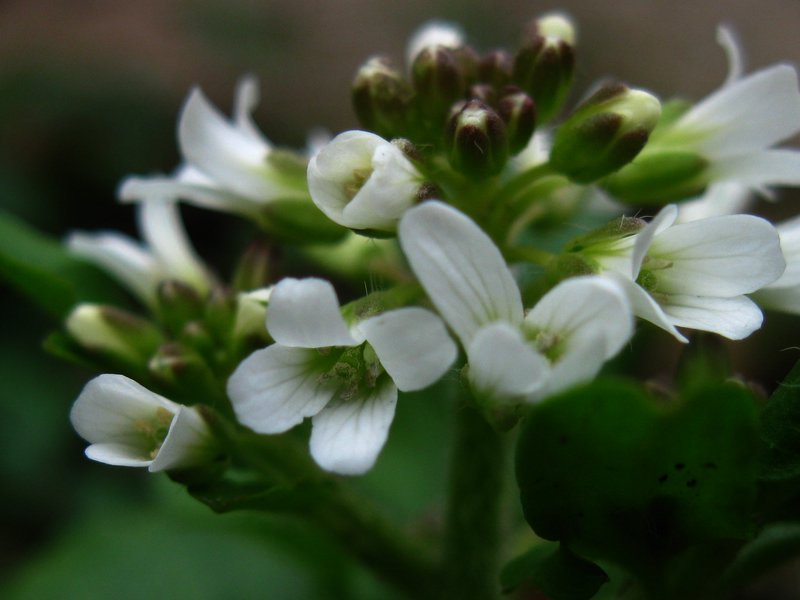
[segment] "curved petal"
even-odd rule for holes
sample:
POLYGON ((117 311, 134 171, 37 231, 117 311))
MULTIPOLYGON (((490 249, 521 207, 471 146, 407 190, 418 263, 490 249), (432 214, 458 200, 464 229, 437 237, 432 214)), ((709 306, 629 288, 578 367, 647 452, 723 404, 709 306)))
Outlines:
POLYGON ((800 284, 793 287, 771 288, 764 288, 755 293, 753 297, 759 306, 771 310, 800 315, 800 284))
POLYGON ((212 106, 199 89, 194 89, 190 94, 179 117, 178 138, 182 154, 188 162, 225 187, 247 197, 267 201, 273 195, 274 187, 265 175, 266 159, 270 149, 266 145, 255 140, 235 127, 216 108, 212 106))
POLYGON ((632 257, 632 279, 635 281, 638 276, 644 259, 655 237, 672 226, 676 221, 678 214, 677 205, 666 205, 635 237, 634 247, 632 257))
POLYGON ((163 409, 174 415, 179 410, 179 405, 149 390, 126 376, 114 374, 103 374, 88 382, 73 405, 70 414, 70 420, 73 427, 80 436, 92 443, 111 443, 143 448, 148 447, 136 425, 137 421, 151 421, 158 410, 163 409))
POLYGON ((681 296, 671 295, 668 304, 661 306, 674 325, 700 330, 713 332, 733 340, 739 340, 747 337, 762 326, 763 316, 757 305, 744 295, 730 298, 717 298, 690 296, 681 296))
POLYGON ((525 317, 525 325, 535 330, 542 330, 556 335, 564 341, 568 353, 580 347, 589 346, 600 358, 599 364, 617 354, 630 338, 633 332, 633 313, 623 289, 611 279, 598 276, 586 276, 567 279, 548 292, 525 317))
POLYGON ((688 339, 679 332, 657 302, 642 288, 637 284, 629 279, 614 273, 607 273, 602 276, 612 278, 623 289, 634 313, 638 317, 650 322, 670 333, 678 340, 683 343, 688 343, 688 339))
POLYGON ((314 278, 297 279, 285 278, 276 285, 270 295, 270 303, 267 313, 267 329, 275 341, 285 346, 305 348, 317 348, 335 346, 353 346, 359 343, 351 334, 341 314, 336 292, 331 284, 325 280, 314 278))
POLYGON ((730 297, 752 292, 773 282, 782 274, 785 268, 777 230, 766 220, 751 215, 729 215, 676 225, 663 232, 652 242, 650 256, 671 261, 673 266, 654 271, 657 278, 657 288, 658 293, 724 297, 730 297))
POLYGON ((683 223, 713 217, 746 212, 754 200, 753 190, 748 186, 737 181, 723 180, 708 186, 703 195, 696 199, 683 202, 679 205, 678 223, 683 223))
POLYGON ((439 312, 467 348, 475 334, 484 325, 501 320, 517 325, 521 322, 523 313, 519 289, 500 252, 488 236, 470 219, 455 209, 440 202, 427 202, 406 212, 399 226, 400 243, 412 268, 439 312))
POLYGON ((728 86, 739 80, 743 76, 744 70, 744 63, 742 55, 741 46, 732 28, 725 25, 719 25, 716 34, 716 41, 722 48, 726 55, 728 63, 728 72, 723 87, 728 86))
POLYGON ((205 421, 193 407, 181 406, 169 429, 168 433, 149 469, 152 472, 190 467, 200 465, 210 461, 214 457, 216 450, 212 436, 205 421))
POLYGON ((153 255, 145 250, 139 243, 121 233, 111 232, 92 233, 74 232, 67 237, 66 244, 71 252, 106 271, 119 281, 145 303, 152 304, 155 300, 155 291, 161 272, 153 255))
POLYGON ((518 329, 504 322, 497 322, 488 325, 477 332, 468 348, 469 376, 472 386, 481 394, 489 398, 501 400, 519 399, 535 392, 544 384, 550 370, 548 360, 532 348, 523 338, 518 329))
POLYGON ((388 436, 388 432, 394 416, 397 397, 397 388, 387 379, 373 389, 371 394, 364 398, 336 399, 314 416, 310 444, 310 451, 313 458, 323 469, 345 475, 357 475, 368 471, 374 464, 388 436))
POLYGON ((207 293, 210 287, 210 275, 192 247, 182 223, 178 207, 174 202, 146 202, 138 205, 139 227, 142 235, 162 266, 165 276, 183 281, 189 284, 202 294, 207 293))
POLYGON ((153 461, 146 449, 138 449, 135 447, 127 444, 109 443, 98 443, 88 446, 85 450, 85 454, 87 458, 95 461, 114 466, 137 467, 146 467, 151 465, 153 461))
POLYGON ((403 391, 413 391, 425 388, 438 380, 450 367, 456 359, 458 350, 447 332, 441 319, 430 311, 415 307, 409 307, 387 312, 359 323, 358 327, 375 351, 381 363, 398 388, 403 391))
POLYGON ((243 424, 257 432, 270 434, 283 432, 300 423, 304 418, 317 414, 331 399, 336 389, 336 385, 323 379, 325 369, 319 365, 319 354, 314 350, 295 348, 275 344, 253 353, 240 364, 228 380, 227 391, 238 420, 243 424))
POLYGON ((795 134, 800 128, 800 98, 797 75, 793 67, 780 63, 754 73, 720 89, 696 105, 676 123, 675 130, 700 132, 694 143, 696 149, 710 158, 714 159, 745 154, 771 146, 795 134))
POLYGON ((800 217, 796 217, 777 226, 780 239, 781 250, 786 262, 786 269, 779 279, 769 286, 769 288, 779 288, 796 287, 800 288, 800 217))
POLYGON ((576 385, 587 382, 594 378, 600 370, 605 362, 605 358, 595 350, 595 345, 600 346, 606 343, 602 334, 596 331, 589 333, 580 344, 571 344, 557 362, 552 365, 551 373, 542 389, 533 395, 529 400, 537 401, 565 390, 576 385))
POLYGON ((718 160, 710 167, 709 176, 712 180, 730 180, 753 187, 769 185, 800 186, 800 151, 788 149, 768 149, 741 156, 735 156, 718 160))
POLYGON ((233 117, 235 125, 238 130, 266 148, 271 148, 271 143, 267 140, 256 126, 252 119, 252 114, 259 103, 260 97, 258 81, 256 77, 251 74, 241 78, 237 83, 234 98, 234 104, 233 117))

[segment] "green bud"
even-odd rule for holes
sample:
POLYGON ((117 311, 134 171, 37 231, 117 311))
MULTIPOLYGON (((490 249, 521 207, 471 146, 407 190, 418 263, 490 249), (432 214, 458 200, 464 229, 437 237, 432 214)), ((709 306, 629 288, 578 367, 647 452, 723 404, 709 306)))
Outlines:
POLYGON ((387 138, 391 138, 401 135, 405 129, 407 112, 412 94, 411 87, 398 70, 393 67, 386 57, 372 57, 359 70, 352 85, 352 99, 354 108, 359 121, 364 128, 387 138))
MULTIPOLYGON (((470 100, 478 100, 489 106, 494 106, 497 102, 497 94, 495 90, 491 85, 483 83, 479 83, 470 86, 467 95, 470 100)), ((453 111, 451 109, 451 116, 453 111)))
POLYGON ((234 273, 232 287, 237 291, 248 291, 264 287, 269 282, 270 272, 270 248, 268 244, 262 240, 256 240, 249 245, 240 259, 234 273))
POLYGON ((591 250, 600 247, 606 247, 621 239, 636 234, 648 224, 642 219, 631 217, 622 216, 609 222, 602 226, 569 242, 564 250, 568 253, 582 253, 586 252, 591 253, 591 250))
POLYGON ((535 103, 528 95, 521 91, 512 91, 502 97, 498 103, 498 112, 505 123, 508 137, 509 152, 513 155, 523 150, 527 145, 535 129, 537 112, 535 103))
POLYGON ((451 49, 441 46, 431 46, 423 49, 416 57, 411 69, 412 82, 416 92, 415 105, 422 136, 431 139, 437 138, 440 134, 451 106, 464 95, 467 88, 465 75, 455 52, 451 49))
POLYGON ((690 151, 662 149, 644 152, 631 163, 603 180, 601 184, 608 192, 621 201, 644 205, 661 205, 693 197, 702 193, 708 183, 707 169, 708 161, 699 155, 690 151))
POLYGON ((206 305, 205 318, 205 322, 211 335, 217 340, 226 341, 230 340, 234 328, 237 309, 237 305, 236 298, 230 290, 218 287, 213 289, 206 305))
POLYGON ((500 172, 508 157, 508 144, 505 125, 499 115, 488 106, 477 100, 473 100, 468 102, 449 119, 446 134, 446 140, 449 160, 453 167, 472 178, 479 178, 495 175, 500 172))
POLYGON ((513 81, 535 100, 541 122, 547 122, 559 112, 569 92, 573 78, 575 57, 574 51, 575 33, 572 23, 563 15, 553 14, 536 19, 528 28, 523 38, 522 44, 514 59, 513 70, 513 81))
POLYGON ((513 66, 513 59, 507 51, 503 50, 495 50, 484 55, 480 60, 478 64, 478 81, 489 85, 497 91, 501 90, 511 82, 513 66))
POLYGON ((166 280, 159 284, 156 294, 159 313, 161 320, 166 328, 173 333, 180 331, 187 322, 199 318, 203 312, 203 301, 193 288, 176 280, 166 280))
POLYGON ((610 84, 603 87, 577 108, 557 131, 550 156, 550 162, 553 168, 578 183, 590 183, 619 169, 633 160, 645 145, 660 116, 660 104, 657 98, 643 91, 633 90, 622 84, 610 84))
POLYGON ((214 398, 218 388, 217 382, 210 368, 203 358, 195 351, 179 343, 171 342, 160 346, 148 363, 148 370, 152 376, 165 385, 169 387, 170 397, 185 404, 193 404, 199 402, 209 403, 214 398))
POLYGON ((78 344, 89 352, 137 366, 143 364, 163 340, 161 333, 153 323, 136 315, 115 307, 85 303, 77 305, 68 316, 65 325, 67 331, 78 344))

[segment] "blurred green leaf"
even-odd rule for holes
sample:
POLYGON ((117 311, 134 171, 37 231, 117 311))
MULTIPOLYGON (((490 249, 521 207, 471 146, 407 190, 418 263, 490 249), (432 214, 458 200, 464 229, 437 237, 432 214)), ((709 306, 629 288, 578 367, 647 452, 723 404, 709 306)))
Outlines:
POLYGON ((752 535, 752 518, 756 489, 756 407, 752 395, 742 387, 732 384, 696 386, 680 401, 670 405, 659 404, 634 385, 616 381, 601 381, 570 391, 534 407, 521 432, 515 465, 526 519, 539 536, 565 543, 586 558, 617 562, 664 592, 671 585, 682 585, 702 573, 708 578, 730 547, 752 535))
POLYGON ((725 583, 730 589, 735 590, 745 584, 752 582, 758 577, 767 573, 784 562, 800 555, 800 523, 776 523, 768 526, 761 532, 759 536, 743 547, 725 573, 725 583))
POLYGON ((783 481, 800 478, 800 362, 798 362, 770 398, 761 414, 762 428, 761 437, 765 448, 761 463, 761 479, 768 481, 783 481))
POLYGON ((530 583, 552 600, 587 600, 593 597, 599 589, 608 579, 606 573, 595 564, 579 557, 560 544, 543 543, 535 546, 506 565, 500 575, 503 592, 507 593, 525 583, 530 583))
POLYGON ((70 255, 63 245, 37 232, 10 214, 0 211, 0 276, 21 293, 53 317, 61 320, 75 303, 82 301, 117 303, 123 302, 118 286, 96 268, 70 255))

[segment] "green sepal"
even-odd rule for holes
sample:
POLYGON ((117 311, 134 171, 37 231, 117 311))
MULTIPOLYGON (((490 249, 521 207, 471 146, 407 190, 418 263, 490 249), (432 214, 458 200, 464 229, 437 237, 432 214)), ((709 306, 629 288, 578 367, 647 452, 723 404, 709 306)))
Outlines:
POLYGON ((507 563, 501 572, 500 579, 503 593, 508 593, 521 586, 527 587, 532 586, 552 600, 588 600, 594 596, 603 584, 609 580, 608 576, 599 566, 576 555, 562 544, 548 543, 544 542, 534 546, 526 552, 507 563))
POLYGON ((262 208, 258 221, 260 227, 277 241, 298 244, 334 243, 340 240, 347 234, 348 230, 330 220, 309 199, 280 199, 271 201, 262 208))

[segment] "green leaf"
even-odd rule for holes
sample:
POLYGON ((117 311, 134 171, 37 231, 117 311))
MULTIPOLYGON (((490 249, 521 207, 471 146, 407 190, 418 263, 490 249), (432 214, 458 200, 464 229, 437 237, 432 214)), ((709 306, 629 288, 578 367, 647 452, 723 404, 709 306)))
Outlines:
POLYGON ((695 386, 682 401, 660 405, 637 386, 617 381, 598 381, 549 400, 533 408, 521 432, 516 459, 516 470, 525 517, 536 533, 545 539, 562 541, 586 558, 615 562, 655 585, 666 586, 668 579, 680 571, 682 580, 687 582, 693 569, 697 577, 734 546, 752 534, 751 514, 755 503, 757 434, 755 401, 747 390, 734 384, 695 386))
POLYGON ((587 600, 593 597, 602 585, 608 581, 608 577, 602 569, 593 563, 577 556, 561 544, 542 543, 535 546, 525 553, 509 562, 502 571, 500 576, 503 592, 508 593, 518 586, 529 583, 553 600, 587 600))
POLYGON ((761 478, 766 481, 779 482, 800 478, 800 362, 798 362, 770 398, 761 414, 762 430, 761 436, 764 446, 761 463, 761 478))
POLYGON ((96 268, 70 255, 63 245, 37 232, 12 215, 0 211, 0 277, 50 315, 58 319, 63 318, 72 306, 81 301, 89 301, 109 303, 126 303, 116 284, 96 268))
POLYGON ((196 499, 210 507, 215 513, 223 513, 239 510, 251 510, 273 512, 290 512, 303 511, 312 505, 321 495, 321 486, 313 484, 273 485, 266 486, 260 482, 240 482, 227 479, 212 484, 190 485, 187 490, 196 499))
POLYGON ((734 590, 753 581, 759 576, 767 573, 784 562, 794 557, 800 556, 800 523, 776 523, 770 525, 763 530, 758 537, 743 547, 725 573, 725 582, 728 588, 734 590))

